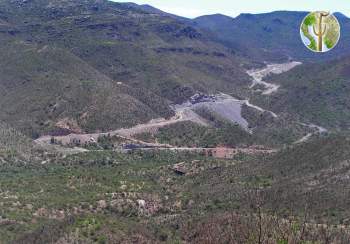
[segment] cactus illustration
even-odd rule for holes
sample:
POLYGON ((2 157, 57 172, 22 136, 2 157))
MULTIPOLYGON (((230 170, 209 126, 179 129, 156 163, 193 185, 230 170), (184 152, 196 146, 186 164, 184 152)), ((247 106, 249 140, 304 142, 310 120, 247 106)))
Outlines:
POLYGON ((327 28, 326 24, 323 29, 323 18, 329 16, 329 13, 324 12, 320 12, 319 14, 318 25, 318 31, 316 31, 315 25, 313 25, 313 29, 314 33, 318 38, 318 44, 317 51, 322 52, 323 41, 323 37, 327 29, 327 28))

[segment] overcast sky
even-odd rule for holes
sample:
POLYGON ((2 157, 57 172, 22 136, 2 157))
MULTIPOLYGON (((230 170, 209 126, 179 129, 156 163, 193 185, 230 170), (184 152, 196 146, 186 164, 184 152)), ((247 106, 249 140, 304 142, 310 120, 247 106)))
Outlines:
POLYGON ((341 12, 350 17, 350 0, 113 0, 117 2, 134 2, 138 4, 148 4, 167 12, 191 18, 209 14, 221 13, 230 16, 235 17, 241 13, 263 13, 278 10, 288 10, 311 11, 318 10, 336 12, 341 12))

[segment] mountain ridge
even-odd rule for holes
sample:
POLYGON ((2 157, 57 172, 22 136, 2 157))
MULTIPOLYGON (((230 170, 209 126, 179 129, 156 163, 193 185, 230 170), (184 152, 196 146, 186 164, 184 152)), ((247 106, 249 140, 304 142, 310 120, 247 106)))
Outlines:
POLYGON ((332 52, 325 53, 321 55, 315 54, 309 51, 302 43, 299 32, 299 28, 302 21, 308 12, 300 11, 273 11, 275 12, 256 14, 241 14, 235 18, 220 15, 220 18, 216 15, 198 17, 194 19, 195 23, 202 28, 212 31, 217 41, 241 54, 250 58, 256 59, 261 61, 280 62, 288 60, 292 58, 299 61, 310 62, 314 62, 330 60, 338 56, 350 55, 350 50, 346 44, 349 40, 350 36, 346 30, 350 30, 350 19, 341 13, 335 13, 339 18, 342 29, 342 36, 338 45, 332 52))

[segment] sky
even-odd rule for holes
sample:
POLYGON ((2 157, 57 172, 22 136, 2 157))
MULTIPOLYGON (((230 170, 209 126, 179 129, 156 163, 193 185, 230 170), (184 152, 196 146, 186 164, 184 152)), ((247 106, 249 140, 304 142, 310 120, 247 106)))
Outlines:
POLYGON ((323 10, 321 11, 341 12, 350 17, 350 0, 112 0, 118 2, 133 2, 139 4, 148 4, 166 12, 186 17, 193 18, 203 15, 214 14, 219 13, 234 17, 235 17, 241 13, 264 13, 279 10, 289 10, 310 11, 323 10))

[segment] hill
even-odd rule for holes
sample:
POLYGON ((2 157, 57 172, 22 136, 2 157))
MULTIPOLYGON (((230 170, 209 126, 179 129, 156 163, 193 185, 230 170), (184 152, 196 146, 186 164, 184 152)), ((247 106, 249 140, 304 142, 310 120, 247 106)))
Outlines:
POLYGON ((268 203, 273 208, 283 208, 291 202, 296 209, 300 210, 307 205, 310 212, 318 221, 326 221, 330 222, 334 221, 340 223, 347 224, 349 213, 346 207, 348 201, 346 197, 349 193, 346 185, 348 184, 349 154, 349 136, 341 134, 318 138, 307 143, 290 148, 281 152, 274 156, 265 164, 261 166, 263 175, 271 178, 273 182, 267 191, 272 192, 285 192, 278 197, 279 201, 268 203))
POLYGON ((304 118, 304 122, 311 122, 329 128, 345 130, 349 128, 349 106, 350 102, 348 97, 349 89, 349 72, 350 58, 339 58, 333 61, 314 64, 305 64, 283 74, 266 77, 269 82, 281 85, 277 92, 268 96, 256 96, 252 98, 253 102, 269 108, 276 113, 288 113, 300 118, 304 118))
POLYGON ((129 126, 155 118, 173 116, 173 111, 169 108, 169 104, 183 102, 197 91, 210 92, 230 90, 238 94, 243 92, 249 79, 241 65, 244 61, 231 53, 222 46, 209 40, 205 33, 175 18, 155 13, 150 13, 130 5, 97 0, 73 1, 51 1, 32 0, 30 1, 4 1, 0 3, 1 16, 0 49, 3 58, 0 68, 0 102, 4 108, 0 113, 0 120, 7 122, 32 137, 58 130, 79 132, 86 131, 109 130, 129 126))

